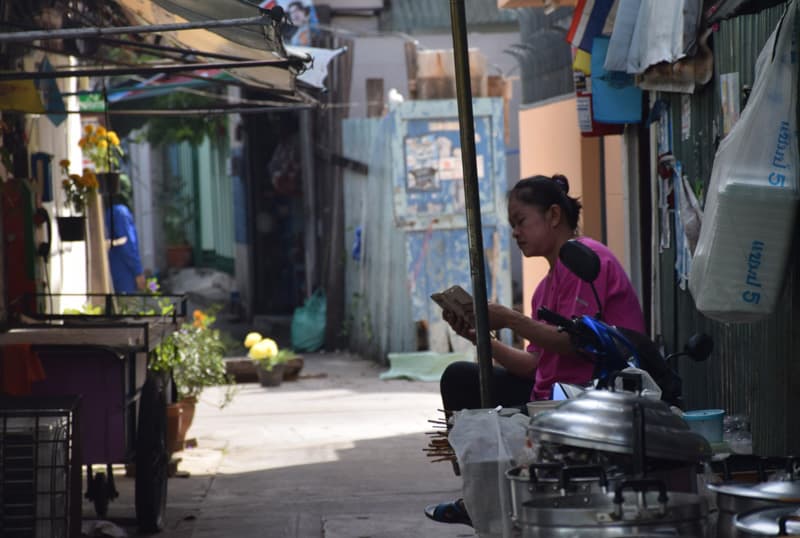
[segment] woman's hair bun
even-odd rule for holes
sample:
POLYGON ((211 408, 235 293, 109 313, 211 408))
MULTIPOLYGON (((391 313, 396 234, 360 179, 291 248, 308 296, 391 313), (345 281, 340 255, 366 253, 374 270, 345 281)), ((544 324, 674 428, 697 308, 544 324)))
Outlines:
POLYGON ((556 174, 551 177, 551 180, 558 184, 565 194, 569 194, 569 184, 568 180, 564 175, 560 174, 556 174))

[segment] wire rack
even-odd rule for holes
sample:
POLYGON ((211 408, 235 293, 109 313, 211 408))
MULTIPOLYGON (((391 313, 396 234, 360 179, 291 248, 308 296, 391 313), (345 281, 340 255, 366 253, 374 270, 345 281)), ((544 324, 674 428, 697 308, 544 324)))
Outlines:
POLYGON ((20 397, 0 396, 0 536, 7 538, 65 538, 78 535, 80 527, 80 460, 74 434, 78 420, 79 397, 20 397))

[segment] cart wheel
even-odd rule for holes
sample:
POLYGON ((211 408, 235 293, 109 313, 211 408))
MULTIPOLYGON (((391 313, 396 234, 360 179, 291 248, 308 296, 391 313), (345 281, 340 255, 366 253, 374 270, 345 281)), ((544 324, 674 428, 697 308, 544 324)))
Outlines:
POLYGON ((137 523, 140 531, 147 532, 157 532, 163 529, 167 498, 167 482, 168 456, 166 444, 166 398, 163 379, 150 372, 141 392, 136 439, 135 463, 136 467, 135 490, 135 503, 137 523))
POLYGON ((104 519, 107 515, 109 503, 109 498, 107 486, 106 475, 102 471, 94 474, 91 487, 93 504, 98 518, 104 519))

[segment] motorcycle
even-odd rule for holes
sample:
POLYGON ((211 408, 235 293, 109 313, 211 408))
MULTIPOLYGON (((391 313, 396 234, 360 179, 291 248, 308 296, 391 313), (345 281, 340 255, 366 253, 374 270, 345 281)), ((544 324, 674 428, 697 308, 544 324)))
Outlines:
POLYGON ((596 316, 583 315, 569 319, 544 307, 538 308, 537 317, 557 327, 568 334, 579 351, 592 357, 595 363, 593 379, 597 380, 597 388, 607 388, 614 373, 631 366, 646 371, 662 391, 661 399, 672 406, 683 408, 681 379, 669 361, 681 356, 687 356, 697 362, 706 360, 713 350, 713 341, 708 335, 701 333, 693 335, 688 341, 683 350, 664 357, 655 342, 646 335, 626 328, 609 325, 603 321, 602 308, 594 283, 600 273, 600 259, 593 250, 577 240, 569 240, 560 249, 559 258, 566 268, 591 286, 598 309, 596 316))

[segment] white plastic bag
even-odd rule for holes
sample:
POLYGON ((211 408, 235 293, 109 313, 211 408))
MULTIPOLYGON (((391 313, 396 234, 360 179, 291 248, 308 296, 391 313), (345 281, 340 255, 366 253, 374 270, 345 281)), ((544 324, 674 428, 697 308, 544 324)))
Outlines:
POLYGON ((454 424, 448 438, 457 457, 463 481, 463 495, 464 503, 476 533, 482 538, 495 538, 511 536, 510 503, 510 487, 505 476, 505 471, 526 458, 526 430, 530 418, 519 413, 510 417, 500 416, 494 409, 460 410, 454 414, 454 424))
POLYGON ((796 30, 797 0, 793 0, 757 59, 757 75, 750 98, 739 121, 721 143, 715 157, 700 234, 689 277, 689 288, 698 309, 707 316, 722 322, 751 322, 771 314, 782 291, 791 244, 798 201, 797 92, 798 76, 796 30))

